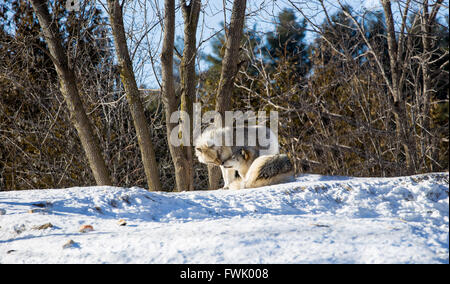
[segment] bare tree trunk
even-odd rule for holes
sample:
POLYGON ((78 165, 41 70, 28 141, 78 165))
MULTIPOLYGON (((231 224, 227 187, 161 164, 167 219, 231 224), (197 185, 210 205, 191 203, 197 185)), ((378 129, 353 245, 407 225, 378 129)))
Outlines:
POLYGON ((139 96, 139 91, 135 79, 132 65, 127 46, 123 21, 122 7, 118 0, 108 0, 109 15, 115 46, 116 54, 118 58, 119 67, 121 76, 121 80, 124 86, 128 102, 136 131, 145 173, 147 178, 148 186, 150 191, 161 191, 161 187, 155 155, 149 130, 141 100, 139 96))
POLYGON ((63 95, 69 110, 70 119, 77 131, 90 166, 97 184, 98 185, 112 185, 110 175, 106 165, 97 139, 94 133, 90 122, 87 116, 81 100, 77 86, 77 82, 74 71, 68 66, 67 56, 64 51, 62 44, 62 40, 57 27, 56 21, 51 19, 48 9, 46 1, 42 0, 30 0, 35 12, 36 13, 52 58, 53 63, 56 69, 60 83, 60 89, 63 95))
MULTIPOLYGON (((239 50, 242 37, 245 18, 246 0, 235 0, 233 4, 232 13, 228 32, 226 35, 226 47, 223 61, 222 62, 221 76, 217 93, 215 110, 224 118, 225 112, 226 111, 231 109, 231 98, 235 76, 238 71, 239 50)), ((209 165, 208 169, 210 185, 210 189, 217 189, 219 186, 218 181, 220 181, 220 172, 219 168, 215 166, 211 167, 209 165)), ((224 125, 215 125, 218 127, 222 127, 224 125)), ((225 119, 222 119, 222 123, 224 123, 225 119)))
POLYGON ((442 4, 443 0, 439 0, 433 5, 433 9, 429 12, 429 4, 427 0, 424 0, 422 5, 421 24, 421 30, 422 34, 421 36, 423 48, 423 53, 421 57, 422 79, 422 100, 419 105, 421 108, 419 113, 422 130, 422 144, 426 145, 422 151, 422 156, 431 160, 429 169, 432 171, 438 166, 435 159, 436 155, 435 146, 437 143, 433 141, 433 136, 430 132, 431 128, 431 123, 430 114, 432 93, 433 91, 430 63, 433 54, 432 47, 432 24, 434 24, 436 16, 442 4))
POLYGON ((189 179, 186 173, 185 168, 189 167, 183 146, 176 146, 171 143, 170 139, 170 135, 179 122, 171 123, 170 118, 173 113, 178 110, 178 103, 176 99, 173 72, 173 54, 174 46, 175 24, 175 0, 165 0, 164 9, 164 27, 163 44, 161 56, 162 70, 162 99, 164 104, 165 110, 167 133, 167 137, 169 148, 174 165, 175 170, 176 190, 179 191, 189 189, 189 179))
POLYGON ((391 6, 391 2, 388 0, 382 0, 382 4, 384 11, 387 30, 388 53, 390 60, 391 82, 392 86, 391 90, 393 98, 393 111, 395 119, 397 137, 399 142, 401 143, 404 149, 407 174, 412 174, 416 171, 415 158, 416 146, 414 136, 411 132, 412 128, 407 117, 406 104, 403 92, 399 80, 401 77, 401 72, 398 51, 398 43, 395 32, 394 21, 391 6))
MULTIPOLYGON (((180 67, 181 81, 181 110, 187 112, 189 119, 189 129, 182 132, 185 133, 192 133, 193 129, 193 104, 195 100, 196 86, 196 82, 195 61, 197 53, 196 42, 196 35, 201 4, 201 0, 192 0, 189 5, 183 0, 181 4, 184 21, 184 49, 180 67)), ((184 167, 186 184, 185 185, 184 190, 194 190, 193 159, 193 151, 192 147, 193 143, 193 138, 190 134, 190 145, 184 146, 185 164, 186 166, 184 167)))
POLYGON ((222 65, 221 74, 216 99, 216 110, 223 118, 225 111, 232 109, 231 108, 231 98, 233 87, 235 77, 238 71, 239 50, 242 37, 245 18, 246 0, 236 0, 233 4, 232 14, 227 36, 226 48, 222 65))

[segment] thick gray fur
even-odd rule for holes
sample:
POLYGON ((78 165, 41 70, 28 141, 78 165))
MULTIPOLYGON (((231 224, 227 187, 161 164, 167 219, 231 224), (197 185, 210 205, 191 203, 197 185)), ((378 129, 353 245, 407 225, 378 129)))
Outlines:
POLYGON ((276 156, 273 158, 267 161, 260 169, 257 179, 268 179, 277 175, 289 172, 293 169, 293 166, 287 155, 279 155, 281 156, 276 156))

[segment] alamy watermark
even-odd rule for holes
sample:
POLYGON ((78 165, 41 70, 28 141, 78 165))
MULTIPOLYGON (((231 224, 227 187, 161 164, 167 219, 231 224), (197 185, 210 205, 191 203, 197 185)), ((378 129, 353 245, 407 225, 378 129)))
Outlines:
POLYGON ((268 120, 266 110, 257 112, 251 111, 226 111, 223 118, 217 111, 207 111, 202 116, 200 103, 193 103, 193 118, 189 117, 188 113, 184 111, 176 111, 171 114, 170 119, 170 123, 177 124, 172 130, 169 136, 169 141, 174 147, 183 146, 191 146, 192 140, 195 146, 196 142, 201 135, 206 132, 215 133, 214 142, 214 146, 257 146, 268 147, 273 139, 278 139, 278 111, 270 111, 268 120), (233 129, 236 131, 214 131, 223 128, 233 129), (209 124, 202 132, 202 124, 209 124), (267 128, 271 129, 268 137, 267 128), (191 118, 192 120, 192 132, 191 129, 191 118), (269 119, 269 126, 266 125, 269 119), (191 133, 193 135, 191 140, 191 133))

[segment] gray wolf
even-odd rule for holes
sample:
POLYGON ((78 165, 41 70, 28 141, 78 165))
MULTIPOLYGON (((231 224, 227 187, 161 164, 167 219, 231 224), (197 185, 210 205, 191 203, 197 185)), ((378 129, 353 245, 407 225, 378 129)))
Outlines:
POLYGON ((252 149, 241 148, 241 149, 233 153, 230 158, 221 165, 227 169, 231 168, 237 170, 239 173, 240 178, 229 185, 230 189, 253 188, 281 183, 293 180, 294 174, 294 167, 286 154, 280 154, 256 156, 254 150, 252 149))
POLYGON ((201 163, 212 164, 220 167, 222 172, 222 176, 224 180, 224 188, 228 188, 231 183, 236 179, 236 170, 232 168, 226 168, 222 166, 223 162, 229 159, 236 150, 244 147, 253 153, 255 157, 265 154, 277 154, 279 150, 278 138, 268 127, 257 125, 256 126, 215 128, 210 129, 201 134, 194 142, 195 148, 195 154, 201 163), (264 146, 259 139, 255 139, 262 133, 267 140, 264 146))

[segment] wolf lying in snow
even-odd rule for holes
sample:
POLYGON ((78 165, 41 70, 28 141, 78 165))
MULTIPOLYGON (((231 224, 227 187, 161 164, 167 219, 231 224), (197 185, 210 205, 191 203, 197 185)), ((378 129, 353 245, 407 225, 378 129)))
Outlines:
POLYGON ((257 125, 256 126, 238 127, 232 128, 228 127, 222 128, 213 128, 204 132, 195 142, 195 153, 201 163, 210 164, 220 166, 224 182, 224 188, 228 188, 231 183, 236 179, 236 170, 232 168, 226 168, 222 166, 223 162, 229 159, 235 151, 244 147, 252 151, 254 156, 278 154, 279 150, 278 138, 268 127, 257 125), (264 136, 264 139, 256 139, 262 136, 264 136))
POLYGON ((240 177, 234 181, 229 186, 230 189, 252 188, 276 184, 292 180, 294 176, 294 169, 292 164, 286 154, 263 155, 258 157, 253 149, 249 148, 241 148, 241 149, 233 153, 229 159, 223 162, 222 166, 227 169, 231 168, 237 170, 240 177))

